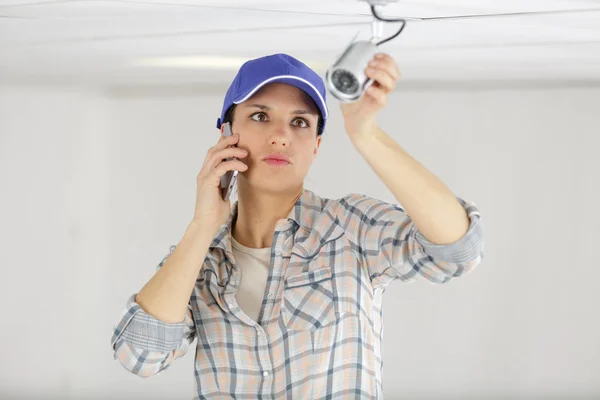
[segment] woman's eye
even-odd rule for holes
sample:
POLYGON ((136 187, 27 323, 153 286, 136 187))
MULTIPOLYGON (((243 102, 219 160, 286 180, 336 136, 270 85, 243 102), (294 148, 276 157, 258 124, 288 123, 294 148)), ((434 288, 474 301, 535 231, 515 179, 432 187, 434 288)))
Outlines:
POLYGON ((293 121, 294 126, 301 128, 309 127, 309 125, 307 121, 303 119, 299 118, 293 121))
MULTIPOLYGON (((297 118, 292 121, 293 126, 297 127, 298 128, 305 128, 310 127, 310 124, 305 119, 301 118, 297 118)), ((268 120, 268 118, 266 114, 262 112, 258 112, 256 113, 251 115, 250 118, 256 121, 260 122, 264 122, 268 120)))
POLYGON ((266 115, 264 113, 260 112, 261 113, 256 113, 251 116, 252 119, 257 121, 261 121, 261 122, 266 120, 266 115))

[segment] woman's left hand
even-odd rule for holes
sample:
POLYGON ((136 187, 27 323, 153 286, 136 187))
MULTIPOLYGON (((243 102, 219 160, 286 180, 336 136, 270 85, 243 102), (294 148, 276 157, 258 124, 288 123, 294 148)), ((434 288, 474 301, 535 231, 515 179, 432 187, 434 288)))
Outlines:
POLYGON ((368 78, 372 78, 374 81, 364 94, 358 101, 350 103, 341 103, 340 107, 343 115, 345 127, 348 134, 353 138, 374 133, 376 126, 376 116, 379 111, 386 106, 389 94, 395 89, 400 76, 399 68, 396 62, 389 54, 381 53, 377 53, 370 62, 365 72, 368 78))

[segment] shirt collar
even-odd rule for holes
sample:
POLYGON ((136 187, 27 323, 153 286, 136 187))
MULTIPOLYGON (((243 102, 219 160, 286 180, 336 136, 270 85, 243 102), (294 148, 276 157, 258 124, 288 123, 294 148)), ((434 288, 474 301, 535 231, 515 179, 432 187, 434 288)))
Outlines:
MULTIPOLYGON (((322 210, 324 206, 324 200, 313 192, 307 189, 303 189, 302 195, 298 198, 286 219, 291 223, 295 223, 300 227, 310 230, 313 221, 315 221, 318 215, 322 210)), ((228 220, 219 229, 209 248, 221 248, 227 255, 232 255, 232 249, 230 236, 234 219, 237 217, 238 207, 238 203, 236 200, 232 205, 228 220)))

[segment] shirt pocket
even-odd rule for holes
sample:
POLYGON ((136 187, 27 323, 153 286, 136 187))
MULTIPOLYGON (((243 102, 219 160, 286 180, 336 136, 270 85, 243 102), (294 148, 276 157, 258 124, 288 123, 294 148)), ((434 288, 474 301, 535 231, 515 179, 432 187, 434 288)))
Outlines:
POLYGON ((285 280, 283 298, 282 317, 284 323, 289 330, 299 331, 314 330, 325 326, 335 321, 336 317, 335 310, 334 295, 332 285, 332 272, 329 266, 294 275, 288 276, 285 280))

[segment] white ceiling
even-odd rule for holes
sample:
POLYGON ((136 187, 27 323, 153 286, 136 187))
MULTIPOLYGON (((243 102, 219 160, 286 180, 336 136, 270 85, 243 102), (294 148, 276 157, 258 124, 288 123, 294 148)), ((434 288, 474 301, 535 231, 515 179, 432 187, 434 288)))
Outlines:
MULTIPOLYGON (((276 52, 284 52, 294 55, 323 72, 356 33, 360 31, 360 38, 369 38, 371 18, 368 3, 356 0, 255 1, 245 0, 49 0, 0 0, 0 81, 44 81, 70 83, 127 84, 184 84, 228 82, 241 62, 246 59, 276 52)), ((382 50, 392 54, 400 64, 404 80, 409 82, 502 81, 557 81, 600 82, 600 0, 400 0, 384 7, 381 12, 388 17, 403 17, 409 20, 401 36, 382 46, 382 50)), ((394 32, 395 26, 389 25, 385 32, 394 32)))

